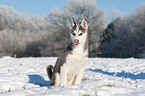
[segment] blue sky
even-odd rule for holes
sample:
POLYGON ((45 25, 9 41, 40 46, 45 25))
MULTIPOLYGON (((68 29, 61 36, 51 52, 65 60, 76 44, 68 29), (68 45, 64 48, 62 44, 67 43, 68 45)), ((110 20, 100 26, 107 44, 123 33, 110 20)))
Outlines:
MULTIPOLYGON (((13 7, 16 11, 23 13, 26 13, 28 15, 37 14, 41 16, 46 15, 53 9, 53 8, 58 7, 61 11, 63 7, 67 2, 67 0, 0 0, 0 5, 5 5, 13 7)), ((114 8, 118 10, 122 13, 127 14, 131 12, 135 7, 137 5, 141 3, 142 2, 144 2, 145 4, 145 0, 96 0, 97 2, 98 7, 100 8, 104 8, 107 12, 112 9, 114 8)))

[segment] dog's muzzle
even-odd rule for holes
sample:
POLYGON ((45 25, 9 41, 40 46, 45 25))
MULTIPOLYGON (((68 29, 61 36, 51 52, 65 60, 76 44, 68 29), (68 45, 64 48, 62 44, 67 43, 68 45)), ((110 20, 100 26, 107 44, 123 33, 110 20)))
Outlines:
POLYGON ((79 45, 79 41, 80 40, 76 39, 72 42, 76 45, 79 45))

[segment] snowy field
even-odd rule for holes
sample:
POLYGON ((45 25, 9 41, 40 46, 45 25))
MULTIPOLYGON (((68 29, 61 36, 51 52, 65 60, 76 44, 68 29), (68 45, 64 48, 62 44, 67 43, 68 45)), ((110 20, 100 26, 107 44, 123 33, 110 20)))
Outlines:
POLYGON ((89 60, 87 64, 86 65, 86 69, 84 74, 84 78, 82 83, 78 85, 66 85, 60 88, 56 88, 52 89, 49 88, 49 80, 46 73, 46 66, 50 64, 54 65, 56 61, 57 57, 43 58, 20 58, 2 57, 4 58, 0 58, 0 96, 145 96, 145 59, 137 59, 131 58, 125 59, 93 58, 89 58, 89 60))

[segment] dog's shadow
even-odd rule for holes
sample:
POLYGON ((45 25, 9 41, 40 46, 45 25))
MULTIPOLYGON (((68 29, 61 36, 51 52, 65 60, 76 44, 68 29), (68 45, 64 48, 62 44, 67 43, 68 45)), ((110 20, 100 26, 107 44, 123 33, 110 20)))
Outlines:
POLYGON ((50 88, 49 82, 51 81, 46 81, 42 76, 35 74, 33 75, 28 75, 29 79, 29 83, 34 83, 32 84, 39 85, 41 87, 45 87, 50 88))
POLYGON ((129 78, 134 80, 139 79, 145 79, 145 73, 141 72, 140 74, 136 74, 136 75, 132 73, 123 71, 121 72, 116 72, 118 73, 112 72, 103 71, 102 69, 87 69, 93 72, 100 73, 112 76, 114 76, 115 73, 116 75, 116 77, 122 77, 129 78))

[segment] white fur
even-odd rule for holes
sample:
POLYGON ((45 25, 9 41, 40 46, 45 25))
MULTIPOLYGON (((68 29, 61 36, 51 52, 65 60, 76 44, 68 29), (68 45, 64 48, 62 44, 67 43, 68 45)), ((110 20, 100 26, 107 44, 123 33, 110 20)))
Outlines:
POLYGON ((69 54, 66 58, 67 61, 66 62, 61 68, 61 73, 60 71, 61 78, 60 76, 61 80, 60 86, 62 86, 68 84, 80 84, 82 80, 83 74, 85 68, 85 64, 87 60, 87 56, 86 58, 84 53, 83 57, 82 55, 72 54, 73 55, 69 54))
POLYGON ((61 77, 60 82, 60 87, 66 85, 67 83, 67 71, 68 71, 65 65, 67 64, 65 64, 59 69, 61 69, 60 72, 60 79, 61 77))
POLYGON ((56 79, 57 77, 55 85, 57 87, 61 86, 60 85, 60 78, 61 80, 59 73, 56 73, 56 79))
MULTIPOLYGON (((82 80, 83 75, 85 67, 85 64, 88 58, 84 56, 86 55, 84 54, 83 56, 74 54, 71 55, 70 53, 66 58, 67 61, 66 62, 62 67, 61 65, 60 71, 61 69, 60 74, 56 73, 56 78, 57 78, 55 82, 56 82, 54 86, 57 87, 61 87, 65 85, 69 84, 73 85, 71 84, 80 84, 82 80)), ((53 86, 50 87, 53 88, 53 86)), ((87 53, 86 51, 85 53, 87 53)))

